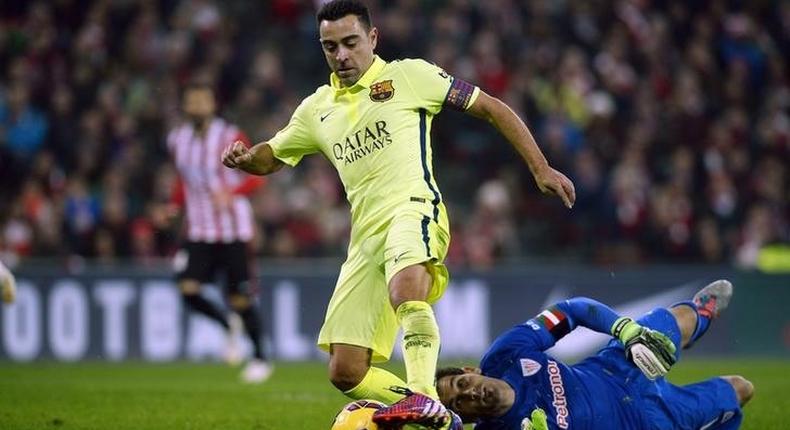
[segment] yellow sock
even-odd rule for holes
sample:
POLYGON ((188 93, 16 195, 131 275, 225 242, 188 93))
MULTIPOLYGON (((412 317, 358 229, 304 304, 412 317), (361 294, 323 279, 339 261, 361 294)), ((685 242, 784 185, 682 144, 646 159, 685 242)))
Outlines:
POLYGON ((374 367, 370 367, 366 375, 358 385, 350 390, 344 392, 345 395, 355 400, 366 399, 376 400, 384 403, 390 405, 403 398, 403 395, 394 392, 389 390, 390 387, 395 386, 403 387, 407 385, 403 380, 386 370, 374 367))
POLYGON ((433 310, 427 302, 419 301, 409 301, 401 304, 396 311, 396 315, 403 330, 403 342, 402 346, 407 375, 407 385, 413 391, 422 393, 435 398, 439 398, 434 384, 436 369, 440 346, 440 339, 438 326, 436 322, 433 310))

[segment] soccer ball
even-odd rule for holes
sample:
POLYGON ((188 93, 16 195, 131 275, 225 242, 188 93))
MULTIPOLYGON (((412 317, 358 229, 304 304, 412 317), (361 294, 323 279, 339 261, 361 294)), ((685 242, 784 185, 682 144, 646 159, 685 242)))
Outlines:
POLYGON ((374 400, 356 400, 344 406, 335 418, 331 430, 378 430, 379 428, 372 420, 373 414, 378 410, 387 406, 385 404, 374 400))

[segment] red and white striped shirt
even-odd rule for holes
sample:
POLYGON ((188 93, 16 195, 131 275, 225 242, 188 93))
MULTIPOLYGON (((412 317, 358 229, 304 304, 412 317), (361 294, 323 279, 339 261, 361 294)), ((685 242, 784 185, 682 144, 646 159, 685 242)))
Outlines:
POLYGON ((249 139, 235 126, 220 118, 215 117, 210 122, 204 135, 199 135, 190 122, 172 129, 167 137, 167 146, 178 171, 180 179, 179 188, 174 197, 175 202, 186 206, 187 233, 188 240, 195 242, 215 243, 220 242, 248 241, 252 239, 254 231, 252 208, 246 196, 264 182, 262 178, 248 175, 240 171, 225 167, 221 162, 221 154, 225 147, 237 139, 250 146, 249 139), (231 195, 231 202, 226 208, 214 202, 216 193, 227 193, 231 195))

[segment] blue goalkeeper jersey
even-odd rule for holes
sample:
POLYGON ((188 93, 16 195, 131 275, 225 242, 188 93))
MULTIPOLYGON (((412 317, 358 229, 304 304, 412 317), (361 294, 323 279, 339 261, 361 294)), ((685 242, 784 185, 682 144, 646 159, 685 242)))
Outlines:
MULTIPOLYGON (((515 402, 506 414, 498 418, 479 421, 476 430, 500 429, 522 430, 524 422, 537 407, 546 412, 550 429, 584 430, 588 429, 651 430, 684 429, 738 430, 743 418, 737 395, 731 385, 722 378, 714 378, 694 384, 677 387, 662 378, 652 381, 646 378, 639 369, 627 360, 621 342, 613 340, 595 355, 573 366, 568 366, 543 352, 576 327, 583 326, 602 333, 609 333, 619 316, 606 306, 588 298, 575 298, 558 303, 527 322, 516 326, 497 338, 483 358, 480 366, 483 374, 506 381, 515 391, 515 402)), ((673 313, 666 309, 656 309, 638 319, 637 324, 664 333, 680 350, 681 334, 673 313)))
MULTIPOLYGON (((515 404, 504 416, 494 419, 485 419, 478 422, 475 430, 508 429, 521 430, 523 421, 530 416, 534 409, 541 408, 546 412, 550 429, 628 429, 645 428, 635 402, 627 387, 627 379, 621 377, 620 367, 626 363, 622 349, 607 355, 607 348, 600 353, 573 366, 569 366, 543 352, 577 325, 566 312, 555 306, 524 323, 516 326, 498 337, 482 359, 480 367, 483 375, 502 379, 515 389, 515 404)), ((613 343, 611 349, 617 348, 613 343)))

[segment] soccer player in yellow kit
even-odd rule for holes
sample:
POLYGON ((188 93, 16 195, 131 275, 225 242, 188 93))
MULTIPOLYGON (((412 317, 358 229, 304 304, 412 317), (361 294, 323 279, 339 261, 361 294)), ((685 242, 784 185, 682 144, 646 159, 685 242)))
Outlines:
POLYGON ((550 167, 523 121, 504 103, 463 80, 453 78, 438 67, 418 58, 387 62, 374 54, 379 30, 372 26, 367 8, 358 0, 335 0, 325 4, 317 14, 322 48, 331 71, 329 84, 321 86, 298 106, 287 126, 270 139, 249 149, 237 141, 223 151, 223 164, 258 176, 276 172, 286 165, 295 167, 306 154, 322 153, 337 169, 351 206, 352 226, 350 245, 318 339, 319 347, 330 352, 329 372, 332 383, 353 399, 370 398, 390 404, 410 395, 382 414, 390 424, 413 422, 435 427, 448 421, 440 402, 425 408, 425 403, 438 398, 433 379, 441 340, 431 304, 440 298, 448 282, 448 272, 443 263, 450 240, 447 212, 433 174, 430 134, 432 118, 446 107, 466 112, 492 123, 523 157, 542 192, 559 196, 569 209, 575 200, 573 184, 566 176, 550 167), (403 329, 403 349, 408 383, 389 372, 369 364, 389 360, 399 326, 403 329), (391 386, 407 386, 412 393, 390 391, 391 386))

